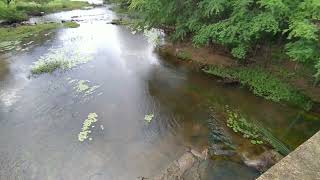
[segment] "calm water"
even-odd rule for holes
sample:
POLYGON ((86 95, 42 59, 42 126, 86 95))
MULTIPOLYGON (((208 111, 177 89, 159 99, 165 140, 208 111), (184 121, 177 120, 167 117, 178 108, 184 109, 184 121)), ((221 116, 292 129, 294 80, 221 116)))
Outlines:
MULTIPOLYGON (((34 41, 25 51, 13 52, 0 55, 0 179, 31 179, 40 180, 47 179, 76 180, 135 179, 140 176, 151 177, 157 174, 185 152, 186 146, 200 150, 208 145, 208 130, 205 124, 210 115, 209 107, 223 107, 227 105, 242 112, 251 119, 258 121, 266 127, 279 139, 290 147, 295 148, 319 129, 319 115, 306 115, 297 110, 263 100, 252 95, 246 89, 221 85, 212 78, 194 70, 187 65, 180 64, 170 58, 158 55, 154 50, 154 46, 141 34, 132 34, 128 28, 107 24, 116 16, 113 12, 104 7, 94 9, 63 12, 30 20, 33 21, 52 21, 76 19, 81 27, 73 29, 62 29, 32 37, 29 41, 34 41), (66 71, 59 71, 30 78, 30 67, 39 57, 49 53, 51 49, 59 49, 66 53, 80 52, 81 56, 91 57, 91 61, 66 71), (92 141, 78 142, 78 136, 83 122, 89 113, 98 113, 98 120, 92 129, 92 141), (91 94, 85 97, 74 90, 74 84, 69 82, 74 79, 90 81, 90 84, 101 86, 91 94), (145 122, 144 117, 148 114, 155 114, 151 124, 145 122)), ((258 176, 257 172, 239 163, 230 161, 211 161, 209 166, 212 170, 207 177, 222 179, 252 179, 258 176)), ((235 144, 242 144, 241 139, 234 138, 235 144)))

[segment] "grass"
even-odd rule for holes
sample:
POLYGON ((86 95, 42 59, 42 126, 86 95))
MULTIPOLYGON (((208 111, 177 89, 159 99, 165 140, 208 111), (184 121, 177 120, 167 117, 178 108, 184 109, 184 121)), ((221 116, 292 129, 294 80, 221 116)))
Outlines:
POLYGON ((11 6, 7 7, 4 3, 0 2, 0 20, 3 20, 9 23, 13 23, 20 22, 27 20, 28 18, 26 14, 22 12, 17 11, 15 6, 11 6))
POLYGON ((18 12, 19 11, 26 13, 28 15, 41 15, 41 12, 47 13, 51 13, 55 12, 71 10, 77 9, 81 9, 90 5, 86 2, 76 1, 58 0, 54 0, 46 4, 39 4, 32 2, 19 2, 16 4, 16 8, 18 12))
POLYGON ((89 6, 90 5, 86 2, 77 1, 61 0, 55 0, 45 4, 40 4, 33 2, 26 2, 20 1, 16 3, 12 3, 9 7, 0 1, 0 20, 4 20, 8 23, 15 23, 24 21, 28 19, 28 16, 36 16, 55 12, 71 10, 77 9, 81 9, 89 6))
POLYGON ((25 38, 29 37, 35 34, 37 34, 41 32, 50 30, 55 29, 62 26, 62 24, 58 23, 45 23, 47 24, 28 25, 21 26, 9 28, 0 28, 0 42, 7 41, 11 41, 13 40, 20 41, 25 38))
POLYGON ((31 73, 36 75, 46 73, 51 73, 55 71, 57 69, 63 69, 67 64, 67 62, 65 61, 55 60, 53 61, 45 61, 40 63, 42 64, 38 64, 34 66, 31 70, 31 73))
POLYGON ((225 78, 238 80, 242 85, 248 86, 253 93, 258 96, 264 97, 266 99, 276 102, 285 102, 291 105, 296 106, 302 108, 306 110, 310 110, 312 106, 312 102, 309 97, 306 96, 288 84, 282 81, 278 78, 267 72, 259 68, 251 67, 224 68, 214 66, 210 66, 209 68, 204 70, 206 73, 225 78))

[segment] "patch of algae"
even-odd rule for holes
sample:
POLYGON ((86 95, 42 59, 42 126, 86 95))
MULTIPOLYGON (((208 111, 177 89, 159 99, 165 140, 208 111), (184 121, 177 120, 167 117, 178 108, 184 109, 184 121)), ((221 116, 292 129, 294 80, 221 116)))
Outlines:
POLYGON ((101 86, 98 85, 90 86, 90 81, 86 80, 69 79, 69 84, 75 84, 75 86, 73 87, 75 91, 84 95, 85 96, 87 96, 93 94, 96 90, 97 89, 101 86))
POLYGON ((91 125, 99 120, 97 119, 98 115, 95 113, 89 113, 88 117, 87 118, 83 123, 83 126, 80 133, 78 135, 78 140, 81 142, 85 141, 87 139, 92 140, 91 136, 90 138, 89 139, 89 134, 93 131, 90 130, 91 125))

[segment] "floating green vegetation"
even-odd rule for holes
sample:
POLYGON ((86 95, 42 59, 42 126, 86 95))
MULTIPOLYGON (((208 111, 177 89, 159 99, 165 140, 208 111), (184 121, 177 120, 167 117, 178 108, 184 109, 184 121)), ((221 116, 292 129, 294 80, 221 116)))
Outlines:
POLYGON ((69 82, 67 83, 71 84, 75 84, 74 85, 73 89, 77 92, 84 95, 85 96, 87 96, 93 94, 96 90, 97 89, 101 86, 97 85, 90 85, 90 81, 86 80, 69 79, 68 78, 69 82))
POLYGON ((310 110, 312 106, 312 102, 309 97, 306 96, 288 84, 267 72, 259 68, 249 67, 225 68, 212 66, 205 70, 203 70, 207 73, 224 78, 233 79, 239 81, 241 84, 249 86, 250 90, 256 95, 275 102, 280 102, 282 101, 292 105, 300 107, 306 110, 310 110))
POLYGON ((264 144, 268 144, 268 143, 280 153, 283 155, 286 155, 290 153, 290 151, 287 146, 280 141, 270 133, 267 129, 262 127, 262 126, 255 123, 250 122, 240 114, 236 112, 232 111, 227 107, 226 111, 227 115, 227 126, 231 128, 234 132, 242 134, 243 137, 249 139, 252 144, 257 144, 255 145, 264 144))
POLYGON ((31 68, 31 73, 37 75, 45 73, 51 73, 56 70, 60 69, 64 70, 72 68, 78 65, 86 63, 92 59, 90 56, 84 55, 78 52, 74 51, 67 50, 64 48, 60 48, 56 49, 50 49, 48 53, 43 56, 40 57, 38 61, 37 60, 31 68))
POLYGON ((257 127, 253 124, 247 121, 244 117, 239 114, 228 109, 226 110, 228 118, 227 119, 227 126, 237 133, 241 133, 245 139, 246 138, 249 139, 252 144, 263 144, 263 138, 259 131, 258 127, 257 127))
POLYGON ((89 138, 89 134, 92 132, 90 129, 93 124, 94 123, 98 121, 97 117, 99 116, 95 113, 89 113, 88 117, 87 118, 83 123, 83 126, 80 133, 78 135, 78 140, 82 142, 87 139, 88 139, 88 137, 91 142, 92 138, 91 137, 89 138))
POLYGON ((145 115, 144 120, 149 123, 151 123, 152 119, 154 118, 154 114, 147 114, 149 115, 145 115))

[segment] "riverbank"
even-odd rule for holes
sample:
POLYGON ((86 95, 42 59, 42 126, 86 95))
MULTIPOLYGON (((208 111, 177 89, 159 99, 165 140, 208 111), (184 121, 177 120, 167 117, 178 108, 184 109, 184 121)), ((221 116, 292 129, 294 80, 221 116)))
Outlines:
MULTIPOLYGON (((15 49, 19 49, 20 44, 29 38, 33 36, 39 35, 40 33, 49 31, 54 29, 61 28, 74 28, 79 26, 80 25, 75 22, 65 22, 61 23, 53 23, 33 24, 19 25, 15 27, 0 27, 0 52, 8 51, 11 50, 15 49)), ((31 41, 26 44, 30 43, 30 45, 33 41, 31 39, 31 41)))
POLYGON ((158 48, 160 52, 169 55, 174 56, 184 62, 199 64, 201 69, 208 74, 210 74, 220 78, 220 81, 227 84, 234 83, 238 83, 249 87, 249 88, 253 93, 266 99, 299 107, 305 110, 313 110, 317 111, 317 107, 313 107, 313 103, 318 104, 320 101, 320 87, 314 85, 313 72, 309 68, 304 65, 298 64, 291 61, 282 61, 277 59, 274 54, 267 58, 271 59, 262 58, 252 59, 250 64, 243 65, 228 55, 228 52, 224 51, 222 47, 216 48, 206 48, 208 47, 196 48, 188 43, 168 43, 158 48))
MULTIPOLYGON (((191 37, 187 37, 180 41, 172 41, 175 29, 174 27, 158 27, 167 33, 169 42, 159 48, 160 52, 166 54, 177 57, 179 59, 188 62, 192 62, 200 65, 201 69, 206 73, 219 78, 223 82, 227 84, 233 84, 237 83, 247 87, 253 94, 278 103, 294 106, 307 111, 310 110, 320 112, 320 87, 317 83, 316 72, 314 65, 290 60, 289 56, 284 51, 280 44, 274 45, 257 47, 254 53, 242 60, 234 58, 228 47, 210 43, 201 47, 194 47, 194 43, 191 37)), ((123 18, 114 20, 112 24, 121 25, 137 26, 143 26, 142 19, 138 16, 134 16, 135 12, 128 8, 129 5, 123 1, 111 0, 114 5, 113 8, 121 16, 125 15, 125 21, 123 18), (128 16, 133 17, 128 20, 128 16), (127 21, 133 21, 130 23, 127 21)))
POLYGON ((79 9, 83 9, 88 7, 91 6, 88 2, 80 1, 59 0, 55 0, 47 3, 41 4, 34 2, 20 2, 13 3, 9 5, 8 6, 3 3, 0 3, 0 20, 4 22, 1 23, 5 24, 18 23, 26 20, 30 18, 30 16, 41 16, 50 13, 79 9))

